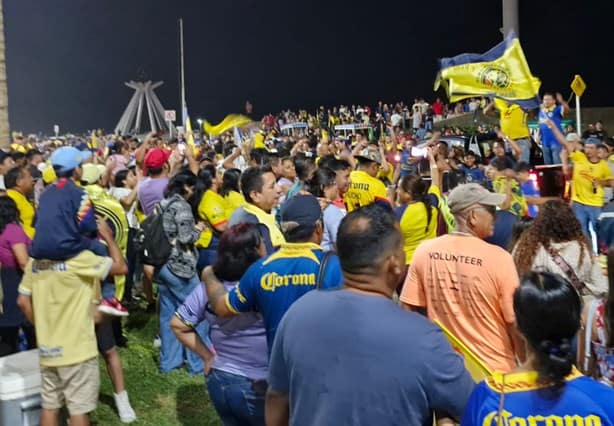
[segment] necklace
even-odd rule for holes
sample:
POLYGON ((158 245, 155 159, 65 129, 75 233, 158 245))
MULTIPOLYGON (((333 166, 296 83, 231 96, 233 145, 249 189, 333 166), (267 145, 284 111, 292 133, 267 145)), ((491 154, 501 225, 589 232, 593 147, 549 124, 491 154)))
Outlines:
POLYGON ((473 237, 474 235, 470 233, 459 231, 452 231, 451 234, 463 236, 468 236, 473 237))

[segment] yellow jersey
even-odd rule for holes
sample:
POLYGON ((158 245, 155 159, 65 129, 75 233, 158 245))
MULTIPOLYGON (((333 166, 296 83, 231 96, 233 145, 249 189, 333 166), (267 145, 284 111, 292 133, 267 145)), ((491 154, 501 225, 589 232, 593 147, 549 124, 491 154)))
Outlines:
POLYGON ((231 191, 224 197, 227 205, 227 216, 229 219, 232 214, 238 207, 243 206, 247 204, 243 195, 236 191, 231 191))
POLYGON ((34 318, 41 365, 51 367, 65 366, 84 362, 98 355, 97 344, 94 328, 94 302, 97 297, 95 290, 95 283, 105 279, 112 265, 112 258, 98 256, 86 249, 74 257, 64 261, 57 261, 30 259, 25 269, 19 292, 32 297, 34 318))
POLYGON ((204 193, 198 207, 198 211, 199 219, 207 222, 208 226, 202 231, 198 240, 195 244, 197 248, 207 248, 209 245, 213 236, 214 231, 212 229, 213 226, 219 226, 224 224, 228 221, 229 217, 227 214, 228 208, 225 198, 210 189, 204 193))
POLYGON ((35 211, 34 207, 26 197, 21 193, 17 191, 9 188, 6 192, 7 196, 11 198, 15 203, 19 212, 20 220, 23 229, 27 236, 31 239, 33 239, 35 232, 34 225, 35 211))
POLYGON ((604 190, 602 185, 598 185, 593 189, 593 180, 606 180, 614 178, 608 165, 605 160, 601 160, 596 163, 592 163, 583 152, 575 151, 568 156, 573 162, 573 170, 572 201, 580 203, 589 206, 602 207, 604 203, 604 190))
POLYGON ((426 207, 422 202, 417 202, 401 206, 394 211, 398 219, 404 242, 405 262, 408 266, 411 263, 415 250, 422 241, 435 238, 437 237, 437 231, 438 217, 439 213, 437 208, 440 204, 441 194, 439 188, 435 186, 431 186, 427 192, 431 202, 431 218, 429 223, 428 219, 426 207))
POLYGON ((346 205, 348 213, 359 208, 375 203, 387 205, 390 208, 390 203, 387 197, 387 191, 386 187, 382 181, 370 175, 363 171, 352 171, 350 175, 350 182, 348 191, 344 194, 344 201, 346 205))
MULTIPOLYGON (((528 206, 517 179, 510 179, 512 200, 510 206, 507 211, 519 217, 527 215, 528 210, 528 206)), ((495 193, 506 194, 507 186, 507 178, 504 176, 497 176, 493 181, 493 189, 495 193)))
POLYGON ((496 98, 494 100, 496 108, 500 111, 500 123, 501 131, 511 139, 517 139, 528 138, 530 133, 527 124, 527 114, 518 104, 508 104, 504 101, 496 98))

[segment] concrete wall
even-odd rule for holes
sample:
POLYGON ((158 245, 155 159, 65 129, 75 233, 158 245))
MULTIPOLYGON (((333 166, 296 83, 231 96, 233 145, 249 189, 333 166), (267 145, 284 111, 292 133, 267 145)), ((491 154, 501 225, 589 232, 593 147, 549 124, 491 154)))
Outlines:
MULTIPOLYGON (((599 120, 603 122, 604 128, 609 132, 610 136, 614 136, 614 107, 604 107, 600 108, 582 108, 581 112, 582 130, 586 129, 588 123, 593 123, 599 120)), ((436 122, 434 126, 438 129, 444 126, 453 127, 457 126, 464 127, 468 127, 474 124, 473 117, 473 113, 468 113, 460 116, 436 122)), ((480 111, 476 116, 477 124, 483 123, 498 124, 498 119, 490 116, 484 116, 480 111)), ((574 120, 575 124, 575 109, 572 109, 565 118, 574 120)))

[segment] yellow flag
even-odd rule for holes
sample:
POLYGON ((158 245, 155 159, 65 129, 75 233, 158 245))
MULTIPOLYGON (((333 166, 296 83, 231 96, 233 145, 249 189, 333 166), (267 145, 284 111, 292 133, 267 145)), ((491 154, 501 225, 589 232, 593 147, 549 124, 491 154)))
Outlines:
POLYGON ((512 103, 518 104, 525 109, 530 109, 539 107, 540 102, 538 94, 541 82, 538 78, 532 75, 519 41, 512 31, 505 40, 484 54, 463 54, 450 58, 444 58, 440 60, 441 67, 435 83, 434 90, 438 89, 440 85, 444 87, 451 102, 456 102, 463 99, 476 96, 488 96, 500 98, 512 103))
POLYGON ((186 135, 187 137, 186 142, 189 146, 194 147, 195 145, 193 133, 190 119, 191 118, 187 117, 185 125, 186 129, 186 135))
POLYGON ((263 133, 261 132, 256 132, 253 139, 254 139, 254 144, 253 148, 262 148, 266 149, 266 144, 265 146, 264 140, 265 138, 263 133))
POLYGON ((492 375, 493 371, 488 368, 484 362, 477 357, 471 350, 443 325, 439 322, 435 320, 435 324, 441 328, 453 349, 463 357, 465 364, 467 370, 475 381, 479 382, 492 375))
POLYGON ((90 148, 91 149, 97 149, 99 148, 98 143, 97 134, 96 136, 96 131, 92 131, 91 135, 90 148))
POLYGON ((220 123, 216 125, 212 125, 205 120, 204 123, 204 128, 205 132, 212 136, 217 136, 223 133, 236 127, 241 127, 253 121, 248 117, 238 114, 230 114, 225 117, 220 123))

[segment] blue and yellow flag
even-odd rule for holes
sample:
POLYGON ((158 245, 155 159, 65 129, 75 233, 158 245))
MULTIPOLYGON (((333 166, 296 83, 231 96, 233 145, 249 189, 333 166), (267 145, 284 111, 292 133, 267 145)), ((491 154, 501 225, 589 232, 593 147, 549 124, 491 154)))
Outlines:
POLYGON ((205 120, 204 125, 204 129, 206 133, 212 136, 217 136, 223 133, 236 127, 241 127, 248 124, 252 121, 249 117, 243 115, 237 114, 230 114, 223 119, 220 123, 216 125, 212 125, 205 120))
POLYGON ((465 53, 451 58, 444 58, 440 60, 440 70, 435 83, 434 90, 438 89, 440 85, 444 87, 451 102, 456 102, 463 99, 476 96, 486 96, 498 98, 520 105, 523 109, 531 109, 539 107, 540 101, 538 94, 541 83, 539 79, 532 75, 519 41, 515 33, 511 31, 507 38, 487 52, 482 54, 465 53))

